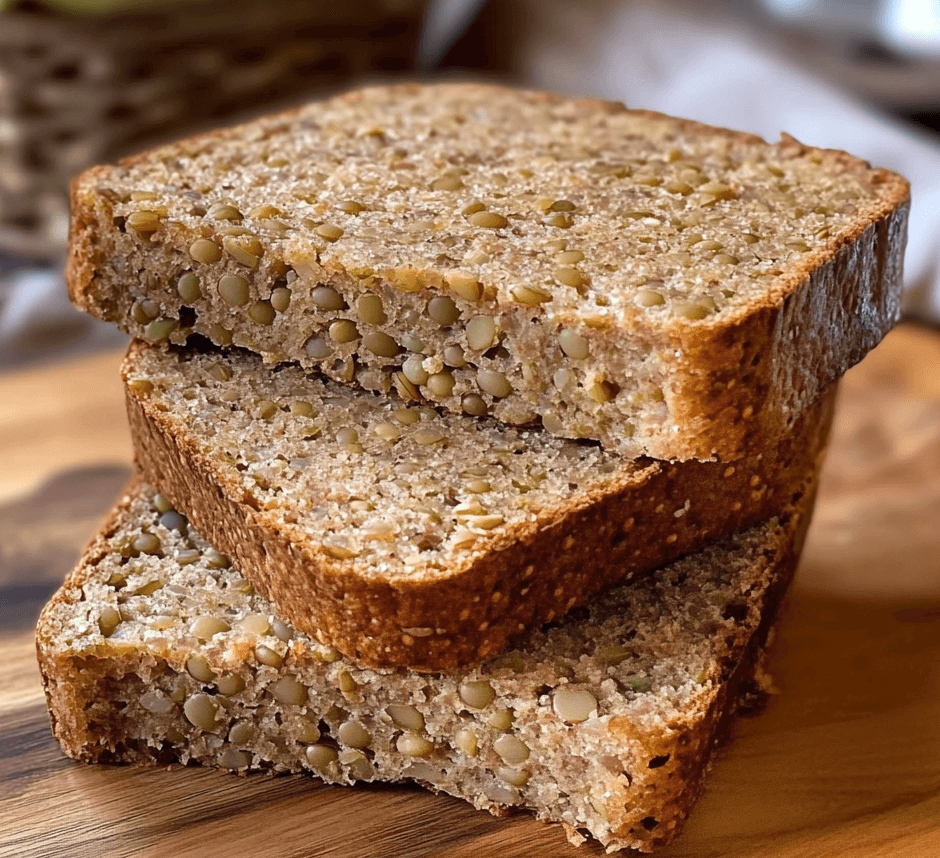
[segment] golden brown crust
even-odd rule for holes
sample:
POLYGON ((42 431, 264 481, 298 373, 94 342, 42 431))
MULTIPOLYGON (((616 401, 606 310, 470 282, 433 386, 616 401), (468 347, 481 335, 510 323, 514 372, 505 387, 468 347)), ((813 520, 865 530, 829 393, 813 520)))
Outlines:
POLYGON ((72 179, 70 183, 70 204, 71 216, 69 242, 70 251, 67 257, 65 275, 70 299, 79 309, 96 315, 96 307, 89 290, 95 271, 94 242, 92 234, 94 219, 91 208, 83 203, 80 193, 80 186, 96 174, 87 172, 72 179))
POLYGON ((712 699, 689 710, 683 723, 676 723, 670 731, 650 737, 637 735, 636 728, 625 719, 611 724, 611 733, 622 741, 647 741, 647 757, 672 760, 678 763, 672 778, 663 783, 655 777, 655 770, 644 773, 650 784, 644 800, 637 809, 624 801, 625 793, 612 790, 605 810, 618 838, 634 838, 648 831, 650 851, 672 840, 702 792, 712 761, 709 750, 726 737, 738 708, 747 706, 754 687, 760 687, 768 648, 772 642, 786 595, 796 570, 811 520, 817 487, 815 481, 788 515, 792 538, 774 547, 774 554, 767 556, 761 578, 744 595, 748 611, 760 619, 754 633, 738 629, 737 640, 728 639, 729 648, 744 647, 746 654, 733 668, 712 699))
POLYGON ((87 741, 93 730, 89 722, 90 707, 85 705, 97 681, 92 668, 86 675, 70 653, 62 651, 58 638, 60 630, 52 618, 55 606, 82 600, 81 587, 96 566, 110 550, 109 541, 127 517, 134 489, 138 482, 136 477, 131 479, 123 493, 83 552, 79 561, 41 613, 36 629, 36 644, 37 656, 53 734, 66 753, 75 759, 90 761, 98 757, 87 741))
MULTIPOLYGON (((910 202, 893 209, 886 205, 875 222, 846 237, 830 260, 819 259, 809 275, 789 277, 777 294, 769 295, 764 303, 718 327, 681 326, 674 334, 677 375, 682 379, 673 401, 676 424, 689 427, 689 442, 677 458, 686 459, 705 443, 715 443, 715 455, 722 460, 741 450, 754 450, 755 441, 790 429, 805 408, 880 342, 900 317, 901 269, 910 202)), ((899 195, 907 186, 889 173, 884 180, 897 183, 899 195)))
MULTIPOLYGON (((331 557, 303 523, 290 524, 263 508, 217 466, 212 446, 145 392, 126 386, 127 404, 138 469, 221 550, 233 558, 243 573, 288 621, 371 666, 405 666, 421 670, 446 669, 485 658, 501 650, 514 634, 563 615, 609 584, 634 578, 707 543, 779 512, 820 464, 831 418, 834 390, 806 413, 792 434, 756 459, 731 466, 717 462, 655 463, 638 472, 633 462, 624 462, 624 476, 572 499, 560 498, 530 521, 497 529, 481 550, 474 550, 462 566, 416 567, 406 575, 379 572, 331 557), (687 500, 687 511, 673 512, 687 500)), ((135 355, 147 346, 133 343, 123 369, 125 380, 134 373, 135 355)))
MULTIPOLYGON (((267 248, 256 270, 249 272, 224 258, 213 266, 195 266, 186 249, 197 230, 218 240, 219 224, 172 209, 165 226, 144 238, 119 232, 111 220, 148 204, 123 200, 136 183, 152 187, 162 204, 162 188, 216 150, 243 139, 247 158, 293 125, 306 131, 318 118, 316 109, 301 109, 164 147, 82 175, 73 188, 73 241, 69 266, 70 291, 77 305, 142 337, 149 326, 130 317, 144 295, 158 303, 162 321, 182 320, 169 339, 182 342, 189 328, 174 288, 178 276, 192 269, 207 279, 190 329, 223 344, 212 332, 233 325, 236 342, 263 353, 267 362, 295 360, 348 382, 353 368, 337 358, 354 354, 371 372, 355 373, 356 384, 387 393, 390 372, 407 357, 381 358, 358 346, 334 346, 329 359, 313 358, 304 345, 323 335, 333 316, 323 315, 304 295, 319 279, 342 293, 351 311, 360 289, 380 293, 386 302, 414 299, 419 314, 453 268, 470 270, 497 297, 462 309, 461 326, 475 311, 496 314, 512 358, 485 353, 471 355, 457 328, 445 335, 462 346, 469 365, 452 370, 456 383, 450 395, 420 390, 420 395, 458 411, 465 393, 476 391, 477 367, 506 373, 514 392, 505 398, 484 398, 496 418, 519 424, 540 415, 554 434, 593 438, 626 455, 678 460, 716 458, 731 460, 757 452, 785 431, 808 405, 881 339, 897 319, 910 188, 902 177, 872 168, 847 153, 806 147, 789 137, 772 147, 754 136, 614 104, 473 84, 427 87, 407 84, 348 93, 323 104, 330 117, 360 110, 358 135, 382 124, 381 108, 412 98, 417 105, 514 100, 522 108, 543 105, 584 125, 589 148, 591 118, 631 116, 654 127, 649 136, 711 141, 736 157, 753 149, 757 160, 818 164, 833 197, 820 210, 847 208, 828 239, 826 216, 806 213, 806 249, 787 248, 790 225, 769 244, 744 245, 742 236, 753 218, 767 226, 813 202, 750 199, 741 211, 665 201, 659 219, 721 211, 734 225, 722 239, 741 263, 715 268, 708 253, 693 253, 688 292, 669 293, 680 263, 656 267, 641 251, 649 239, 657 239, 657 256, 688 255, 693 231, 711 237, 715 222, 644 235, 634 232, 616 205, 585 217, 583 228, 557 229, 531 223, 535 191, 513 175, 507 196, 485 185, 500 167, 497 154, 481 149, 476 160, 495 159, 460 199, 461 205, 479 196, 495 207, 511 196, 519 231, 486 243, 491 262, 473 262, 486 240, 469 230, 452 200, 426 193, 427 163, 396 171, 381 161, 386 176, 420 174, 420 182, 388 210, 342 217, 328 191, 311 192, 296 176, 266 180, 265 195, 318 199, 308 224, 339 217, 347 233, 316 251, 316 236, 300 224, 298 209, 285 239, 265 233, 264 222, 242 221, 263 238, 267 248), (586 252, 581 269, 599 296, 624 290, 624 305, 609 313, 607 331, 583 320, 604 305, 567 308, 564 289, 548 304, 522 309, 509 296, 511 285, 552 282, 553 264, 544 246, 552 236, 586 252), (266 300, 283 268, 313 271, 299 280, 287 314, 262 331, 207 296, 220 273, 232 271, 250 280, 251 299, 266 300), (666 306, 647 310, 634 306, 632 292, 651 276, 666 277, 666 306), (567 362, 555 340, 570 328, 591 345, 588 360, 567 362), (682 298, 718 302, 718 312, 691 321, 669 307, 682 298), (420 243, 409 238, 408 230, 418 212, 443 218, 420 243), (600 406, 587 394, 605 371, 619 394, 600 406), (560 392, 545 383, 560 366, 578 380, 560 392), (421 286, 403 298, 390 283, 409 277, 421 286), (451 257, 434 236, 442 233, 461 249, 451 257), (376 268, 375 282, 354 279, 363 266, 376 268), (105 192, 117 183, 124 191, 113 207, 105 192), (520 392, 538 392, 534 405, 520 392), (400 214, 405 205, 415 205, 414 215, 400 214)), ((400 342, 411 328, 401 306, 387 333, 400 342)), ((545 178, 544 193, 571 176, 559 166, 545 178)), ((791 194, 756 179, 750 194, 791 194)), ((253 193, 236 185, 231 193, 253 206, 253 193)), ((366 193, 355 174, 343 194, 366 193)), ((569 170, 591 167, 592 160, 565 162, 569 170)), ((200 198, 203 209, 223 194, 214 191, 200 198)), ((567 189, 576 194, 585 181, 578 176, 567 189)), ((439 347, 421 333, 428 355, 439 347)), ((721 152, 709 169, 720 173, 721 152)), ((238 167, 231 181, 244 181, 238 167)))

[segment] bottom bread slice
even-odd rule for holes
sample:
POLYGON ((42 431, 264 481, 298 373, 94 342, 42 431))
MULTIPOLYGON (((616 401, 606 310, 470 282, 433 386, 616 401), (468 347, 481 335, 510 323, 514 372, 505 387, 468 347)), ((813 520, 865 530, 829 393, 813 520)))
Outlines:
POLYGON ((527 807, 541 818, 562 823, 574 842, 589 834, 612 850, 629 847, 647 851, 672 839, 698 796, 720 726, 733 711, 741 684, 751 677, 793 571, 811 513, 814 485, 808 484, 790 511, 663 568, 642 582, 609 590, 570 616, 518 639, 515 647, 478 666, 440 675, 363 667, 282 622, 245 579, 150 488, 137 482, 119 502, 79 564, 43 611, 37 627, 37 648, 54 734, 68 755, 86 761, 194 761, 236 771, 312 772, 331 783, 413 780, 499 814, 509 807, 527 807))

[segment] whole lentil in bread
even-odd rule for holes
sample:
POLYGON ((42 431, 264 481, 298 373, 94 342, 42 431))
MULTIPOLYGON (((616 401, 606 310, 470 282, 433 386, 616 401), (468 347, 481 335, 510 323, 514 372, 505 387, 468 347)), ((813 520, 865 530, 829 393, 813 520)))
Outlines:
POLYGON ((67 279, 76 305, 154 343, 182 343, 195 331, 223 347, 233 344, 258 352, 269 362, 294 361, 345 382, 515 424, 539 421, 552 435, 597 439, 624 455, 676 459, 734 459, 762 449, 883 336, 897 318, 909 193, 904 179, 838 151, 814 149, 785 136, 779 143, 606 102, 569 99, 478 84, 378 86, 238 127, 187 140, 82 175, 73 185, 73 228, 67 279))
POLYGON ((462 671, 431 675, 364 667, 291 627, 167 502, 140 484, 128 492, 39 620, 36 645, 54 732, 66 753, 80 761, 197 762, 235 771, 310 772, 332 783, 413 780, 499 814, 512 807, 532 810, 541 818, 562 823, 574 843, 592 835, 611 851, 629 847, 647 851, 674 838, 700 791, 721 722, 733 712, 739 684, 758 668, 757 659, 790 578, 810 514, 813 491, 809 485, 793 511, 670 565, 637 585, 610 590, 576 615, 528 634, 495 659, 462 671))
POLYGON ((706 543, 778 513, 821 461, 831 413, 832 394, 806 412, 792 433, 757 456, 734 463, 704 462, 668 463, 628 460, 592 444, 405 403, 310 377, 296 366, 265 367, 256 355, 159 349, 136 342, 122 367, 138 468, 227 555, 287 621, 352 656, 374 665, 434 670, 479 660, 500 651, 513 634, 563 615, 605 586, 635 577, 706 543))

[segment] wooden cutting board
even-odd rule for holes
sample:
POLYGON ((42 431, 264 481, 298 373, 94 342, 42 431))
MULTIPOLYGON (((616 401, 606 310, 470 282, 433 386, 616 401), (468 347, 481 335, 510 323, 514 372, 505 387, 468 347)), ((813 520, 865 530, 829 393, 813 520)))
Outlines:
MULTIPOLYGON (((678 842, 658 853, 665 858, 736 858, 740 856, 879 858, 937 858, 940 854, 940 333, 904 325, 846 378, 816 517, 779 636, 771 668, 780 692, 760 716, 739 721, 714 766, 707 789, 678 842)), ((118 354, 109 354, 0 378, 0 857, 117 856, 332 858, 506 858, 602 855, 600 847, 569 847, 560 828, 522 815, 499 821, 452 799, 409 787, 328 788, 312 777, 246 778, 195 768, 87 767, 65 759, 50 735, 33 652, 31 628, 41 605, 64 575, 130 472, 130 453, 117 377, 118 354)))

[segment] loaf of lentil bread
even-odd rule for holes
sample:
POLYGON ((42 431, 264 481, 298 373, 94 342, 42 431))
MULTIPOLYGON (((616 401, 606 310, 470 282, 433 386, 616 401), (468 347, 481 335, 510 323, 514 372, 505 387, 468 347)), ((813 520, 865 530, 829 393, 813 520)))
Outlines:
POLYGON ((733 463, 628 461, 594 443, 577 442, 415 404, 409 406, 314 377, 288 364, 274 371, 251 353, 159 349, 139 342, 131 346, 122 369, 137 467, 146 479, 160 488, 292 624, 345 653, 373 665, 435 670, 479 660, 502 650, 511 635, 559 617, 611 583, 628 580, 725 535, 778 513, 821 461, 831 415, 832 393, 804 414, 793 432, 760 455, 733 463))
POLYGON ((235 128, 187 140, 81 175, 74 184, 72 239, 67 279, 76 305, 152 342, 184 343, 192 332, 261 353, 266 362, 294 361, 360 387, 515 424, 538 422, 558 437, 595 439, 624 455, 676 459, 733 459, 759 450, 788 429, 806 406, 881 339, 898 316, 909 185, 900 177, 840 152, 807 147, 788 137, 773 146, 756 137, 595 100, 576 100, 479 84, 386 86, 358 91, 235 128))
POLYGON ((237 771, 313 772, 331 783, 413 780, 496 813, 517 806, 564 825, 575 840, 591 835, 612 850, 629 847, 646 850, 672 839, 698 795, 721 721, 734 710, 736 692, 751 673, 791 574, 811 509, 812 484, 788 514, 745 531, 662 569, 638 585, 610 590, 579 612, 525 636, 496 658, 466 670, 435 674, 369 669, 293 628, 160 496, 140 484, 128 492, 38 622, 38 654, 55 736, 69 756, 92 762, 197 762, 237 771))

